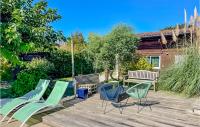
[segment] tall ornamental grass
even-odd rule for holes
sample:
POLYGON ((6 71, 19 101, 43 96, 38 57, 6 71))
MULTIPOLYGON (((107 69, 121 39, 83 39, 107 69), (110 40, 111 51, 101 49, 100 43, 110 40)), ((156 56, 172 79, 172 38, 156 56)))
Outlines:
POLYGON ((188 96, 189 97, 196 96, 200 96, 200 60, 199 47, 197 46, 193 46, 186 48, 186 49, 183 55, 184 58, 180 63, 172 65, 172 66, 165 70, 161 72, 161 74, 158 82, 159 84, 159 88, 163 90, 172 91, 177 93, 181 93, 188 96))

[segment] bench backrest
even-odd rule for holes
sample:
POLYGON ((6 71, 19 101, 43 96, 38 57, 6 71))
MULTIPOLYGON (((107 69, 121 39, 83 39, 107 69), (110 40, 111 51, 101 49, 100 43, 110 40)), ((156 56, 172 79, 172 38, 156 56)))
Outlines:
POLYGON ((128 78, 142 79, 151 80, 155 80, 159 77, 159 73, 158 72, 154 72, 145 70, 138 70, 136 71, 128 71, 128 78))
POLYGON ((75 76, 75 79, 78 84, 87 84, 94 83, 96 83, 94 84, 99 83, 99 74, 89 74, 87 75, 83 75, 75 76))

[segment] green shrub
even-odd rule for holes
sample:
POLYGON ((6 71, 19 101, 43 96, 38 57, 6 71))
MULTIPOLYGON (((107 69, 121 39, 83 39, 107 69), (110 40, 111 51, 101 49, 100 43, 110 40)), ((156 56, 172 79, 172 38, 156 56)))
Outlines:
POLYGON ((9 65, 9 63, 5 58, 1 57, 0 60, 0 80, 7 81, 13 80, 12 79, 12 67, 10 63, 9 65))
POLYGON ((44 59, 35 59, 28 63, 27 62, 26 69, 22 70, 21 72, 17 74, 17 78, 12 85, 12 91, 15 97, 16 96, 21 96, 33 89, 35 88, 40 78, 41 79, 47 79, 51 77, 49 76, 52 70, 54 70, 54 65, 46 60, 44 59))
POLYGON ((163 90, 166 90, 184 94, 190 97, 195 96, 200 96, 200 60, 199 49, 197 48, 192 47, 188 49, 184 55, 184 60, 180 62, 182 63, 176 64, 175 64, 166 70, 162 71, 161 72, 160 77, 158 82, 159 84, 159 88, 163 90))
POLYGON ((75 56, 75 73, 76 75, 81 74, 87 74, 94 73, 94 70, 92 61, 86 57, 87 53, 85 52, 81 52, 83 53, 76 53, 75 56))
POLYGON ((134 61, 127 61, 122 64, 121 70, 122 74, 127 74, 128 70, 152 70, 152 65, 150 64, 149 63, 145 57, 142 57, 138 55, 136 55, 134 59, 134 61))
POLYGON ((145 57, 141 57, 136 64, 135 67, 137 70, 152 70, 152 65, 150 64, 149 63, 145 57))
MULTIPOLYGON (((54 64, 55 68, 52 72, 52 77, 55 78, 59 78, 68 77, 72 75, 72 70, 71 57, 71 53, 63 50, 56 50, 52 52, 51 52, 49 57, 47 58, 48 60, 49 61, 54 64)), ((87 59, 85 51, 81 53, 77 53, 74 55, 75 69, 75 75, 82 74, 87 74, 92 73, 94 72, 91 60, 87 59)))
POLYGON ((126 75, 129 69, 130 70, 136 70, 135 63, 133 62, 124 62, 122 65, 121 69, 121 73, 124 75, 126 75))
POLYGON ((40 70, 40 69, 46 73, 47 73, 55 69, 54 64, 49 62, 48 60, 44 59, 36 59, 38 58, 34 59, 29 63, 26 64, 26 68, 29 70, 36 69, 40 70))
POLYGON ((51 52, 49 57, 47 58, 48 60, 49 61, 54 64, 55 70, 52 71, 52 77, 55 78, 67 77, 67 76, 71 75, 71 54, 68 52, 60 50, 56 50, 52 52, 51 52))

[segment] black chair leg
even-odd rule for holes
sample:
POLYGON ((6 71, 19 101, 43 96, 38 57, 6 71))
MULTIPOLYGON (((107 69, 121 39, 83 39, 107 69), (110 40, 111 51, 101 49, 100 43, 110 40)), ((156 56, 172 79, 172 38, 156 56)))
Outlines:
POLYGON ((144 100, 145 98, 144 105, 142 105, 142 99, 138 99, 138 112, 136 113, 138 113, 144 108, 146 107, 144 106, 149 106, 150 110, 152 111, 151 105, 147 105, 147 101, 148 102, 146 97, 145 96, 144 100), (140 107, 140 105, 141 105, 144 107, 140 109, 139 107, 140 107))
POLYGON ((104 100, 102 100, 102 107, 103 109, 104 101, 104 100))
MULTIPOLYGON (((129 98, 128 97, 124 105, 122 106, 126 106, 128 102, 129 98)), ((123 111, 125 107, 123 107, 121 108, 122 112, 123 112, 123 111)), ((123 113, 121 113, 121 114, 122 114, 123 113)))
POLYGON ((141 99, 138 99, 138 109, 137 113, 141 112, 140 111, 141 99))
MULTIPOLYGON (((147 105, 147 101, 148 103, 146 96, 145 98, 145 105, 147 105)), ((152 110, 151 105, 149 103, 148 105, 149 107, 152 112, 152 110)))
POLYGON ((121 102, 119 102, 119 104, 118 108, 120 112, 121 115, 122 113, 121 106, 121 102))
POLYGON ((104 115, 106 112, 107 102, 106 100, 106 104, 104 110, 104 115))
POLYGON ((126 106, 126 105, 128 102, 129 98, 127 98, 127 99, 124 106, 126 106))

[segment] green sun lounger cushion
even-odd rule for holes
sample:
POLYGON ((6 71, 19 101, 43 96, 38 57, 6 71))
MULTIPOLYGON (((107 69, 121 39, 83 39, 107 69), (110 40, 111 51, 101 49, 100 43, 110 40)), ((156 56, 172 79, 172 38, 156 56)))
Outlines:
POLYGON ((66 88, 67 90, 68 82, 61 81, 57 81, 52 91, 46 101, 42 103, 36 102, 32 102, 19 109, 18 111, 14 113, 12 117, 22 122, 22 126, 21 124, 22 127, 26 121, 33 115, 40 110, 41 110, 48 107, 54 107, 58 105, 65 92, 66 88))
POLYGON ((29 92, 23 96, 18 98, 13 99, 4 105, 0 108, 0 114, 3 115, 4 118, 1 121, 5 118, 8 114, 19 106, 23 104, 25 104, 29 102, 35 101, 39 101, 43 95, 47 88, 50 81, 50 80, 39 79, 41 80, 38 83, 38 84, 35 89, 29 92))

